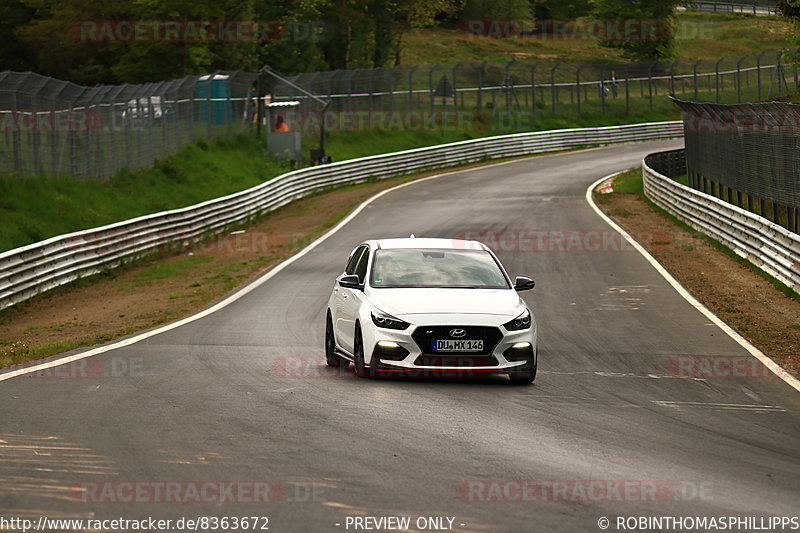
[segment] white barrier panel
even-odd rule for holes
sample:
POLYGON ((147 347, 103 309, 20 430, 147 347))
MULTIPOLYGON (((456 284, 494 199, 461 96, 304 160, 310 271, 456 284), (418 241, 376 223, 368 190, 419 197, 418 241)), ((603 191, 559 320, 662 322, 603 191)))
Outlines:
POLYGON ((55 237, 0 254, 0 309, 16 304, 42 292, 117 266, 123 263, 169 247, 180 248, 194 243, 326 187, 358 183, 373 179, 381 179, 492 159, 524 156, 538 153, 630 142, 683 137, 682 121, 674 121, 608 127, 571 129, 515 134, 465 141, 361 158, 327 165, 301 169, 281 175, 247 190, 184 208, 157 213, 101 227, 55 237))
POLYGON ((643 163, 644 193, 651 201, 693 228, 710 236, 727 246, 736 253, 794 290, 800 293, 800 236, 762 217, 712 196, 678 183, 674 180, 657 172, 648 166, 645 159, 643 163))

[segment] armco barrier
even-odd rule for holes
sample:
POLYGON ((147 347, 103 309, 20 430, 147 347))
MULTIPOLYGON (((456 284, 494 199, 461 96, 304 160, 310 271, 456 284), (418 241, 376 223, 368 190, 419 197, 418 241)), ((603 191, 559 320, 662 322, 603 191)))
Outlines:
POLYGON ((694 228, 714 238, 795 291, 800 293, 800 236, 764 218, 712 196, 683 185, 655 170, 664 168, 677 155, 677 151, 649 154, 643 161, 644 192, 651 201, 694 228))
POLYGON ((44 291, 114 267, 160 249, 185 246, 326 187, 363 182, 371 178, 382 179, 423 171, 492 159, 522 156, 544 152, 629 142, 682 137, 683 123, 675 121, 609 127, 570 129, 508 135, 459 142, 361 158, 328 165, 306 168, 281 175, 247 190, 192 206, 145 216, 101 227, 55 237, 0 254, 0 309, 16 304, 44 291))

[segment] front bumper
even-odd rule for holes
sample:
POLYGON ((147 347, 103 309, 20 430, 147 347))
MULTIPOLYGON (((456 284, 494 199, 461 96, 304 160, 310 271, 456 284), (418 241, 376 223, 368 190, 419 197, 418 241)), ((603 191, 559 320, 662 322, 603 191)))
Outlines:
POLYGON ((374 336, 369 342, 368 364, 375 375, 399 375, 414 376, 419 375, 471 377, 492 374, 511 374, 528 372, 536 365, 536 325, 533 321, 531 327, 520 331, 508 331, 501 325, 469 324, 448 324, 414 325, 403 331, 376 328, 371 332, 374 336), (475 353, 436 353, 427 346, 429 339, 440 334, 442 329, 462 328, 468 331, 467 337, 477 335, 477 331, 483 331, 484 351, 475 353))

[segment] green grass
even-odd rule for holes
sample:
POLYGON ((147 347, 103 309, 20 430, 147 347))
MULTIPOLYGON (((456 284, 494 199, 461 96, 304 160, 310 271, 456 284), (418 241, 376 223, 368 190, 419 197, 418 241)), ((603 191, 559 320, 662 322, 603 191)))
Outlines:
MULTIPOLYGON (((259 138, 240 135, 226 140, 189 146, 173 156, 157 162, 153 168, 131 172, 124 170, 107 180, 83 180, 70 177, 37 177, 24 179, 10 176, 0 176, 0 252, 63 234, 100 226, 164 210, 183 207, 249 188, 291 169, 291 165, 268 158, 259 138)), ((472 128, 465 131, 424 131, 334 132, 327 134, 326 148, 335 161, 481 137, 536 130, 620 124, 678 118, 670 103, 669 113, 643 111, 631 116, 587 112, 580 117, 554 117, 539 113, 535 116, 528 114, 505 115, 498 113, 493 119, 488 112, 476 112, 472 128)), ((304 151, 319 144, 316 134, 304 138, 304 151)))
POLYGON ((133 280, 133 284, 137 286, 147 285, 154 280, 170 278, 195 268, 201 264, 209 261, 210 257, 204 257, 190 256, 177 261, 165 263, 156 263, 137 273, 133 280))
POLYGON ((214 143, 204 149, 196 145, 187 147, 174 156, 159 162, 151 169, 129 172, 123 170, 109 180, 84 180, 68 177, 37 177, 25 179, 0 175, 0 252, 65 233, 103 225, 164 210, 187 206, 251 187, 290 169, 288 165, 269 159, 257 139, 246 136, 238 136, 214 143))
POLYGON ((629 170, 617 176, 613 182, 613 190, 615 193, 634 194, 643 195, 642 167, 629 170))
MULTIPOLYGON (((401 59, 404 65, 445 63, 453 64, 459 61, 507 61, 513 58, 529 62, 533 61, 583 63, 599 63, 621 61, 622 57, 618 50, 601 47, 595 39, 546 39, 518 38, 496 39, 471 35, 466 31, 450 28, 432 28, 413 31, 404 37, 404 46, 401 59)), ((676 52, 678 57, 689 60, 712 59, 756 54, 766 50, 775 50, 790 46, 788 40, 789 22, 779 17, 754 17, 750 16, 685 12, 677 15, 676 52)))

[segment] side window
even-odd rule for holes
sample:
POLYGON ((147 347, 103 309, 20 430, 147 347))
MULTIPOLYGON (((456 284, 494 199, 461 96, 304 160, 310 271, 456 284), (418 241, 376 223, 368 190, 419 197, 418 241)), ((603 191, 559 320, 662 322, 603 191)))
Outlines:
POLYGON ((366 247, 362 246, 356 249, 351 256, 346 266, 345 271, 345 275, 351 275, 356 273, 356 269, 359 260, 363 252, 366 247))
POLYGON ((368 247, 365 247, 365 251, 361 256, 358 262, 356 267, 355 274, 358 275, 360 282, 364 283, 366 278, 367 268, 369 256, 370 255, 368 247))

